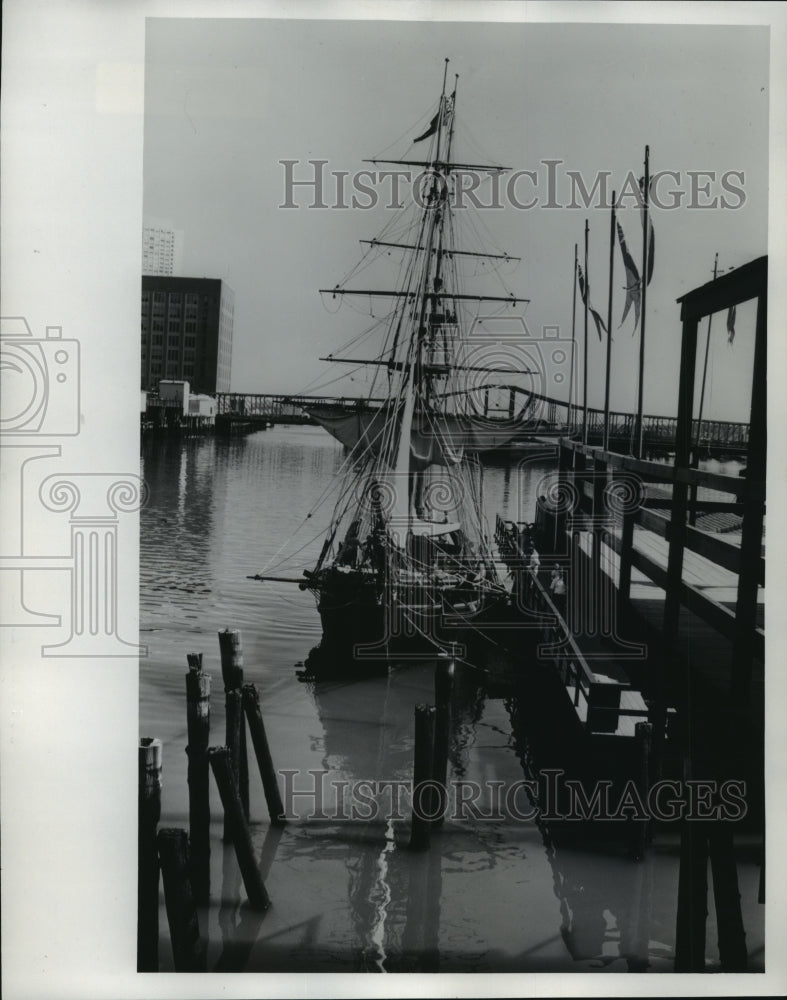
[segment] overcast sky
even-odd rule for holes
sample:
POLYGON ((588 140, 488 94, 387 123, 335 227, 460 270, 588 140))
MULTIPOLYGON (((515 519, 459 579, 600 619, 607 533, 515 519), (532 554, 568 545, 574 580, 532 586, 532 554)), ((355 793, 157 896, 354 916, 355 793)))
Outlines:
MULTIPOLYGON (((716 250, 723 269, 767 253, 768 105, 768 33, 759 27, 468 24, 179 19, 147 21, 145 101, 144 216, 168 220, 184 234, 183 275, 223 277, 236 291, 232 386, 236 391, 295 392, 338 376, 341 371, 316 360, 370 325, 368 300, 338 311, 316 289, 336 284, 363 254, 357 239, 375 237, 391 214, 383 205, 374 210, 284 210, 284 158, 301 160, 297 176, 307 175, 307 159, 328 160, 328 169, 356 171, 370 155, 417 156, 426 144, 411 147, 419 124, 427 123, 436 105, 446 55, 459 79, 456 157, 537 171, 539 184, 535 192, 524 183, 517 192, 546 199, 546 160, 562 160, 556 169, 558 203, 571 200, 566 170, 580 171, 589 186, 598 171, 609 171, 618 190, 629 172, 641 175, 645 143, 651 145, 651 171, 678 171, 679 181, 664 180, 660 191, 692 189, 688 171, 715 171, 708 195, 722 196, 721 174, 741 171, 743 196, 726 193, 735 208, 653 209, 656 242, 654 275, 648 294, 645 412, 675 413, 680 334, 678 296, 710 278, 716 250)), ((503 211, 481 211, 488 241, 524 259, 516 271, 506 267, 506 286, 532 300, 525 315, 532 334, 552 324, 570 332, 573 249, 589 215, 591 230, 591 300, 607 318, 609 210, 507 206, 503 211)), ((724 316, 714 320, 706 415, 747 420, 754 310, 743 307, 738 312, 735 343, 728 346, 724 316)), ((612 408, 635 410, 638 340, 630 317, 619 331, 624 281, 619 255, 615 257, 612 408)), ((589 404, 603 406, 603 350, 591 326, 589 404)), ((633 257, 641 265, 641 228, 636 207, 619 213, 633 257)), ((363 375, 332 385, 330 392, 364 392, 363 375)), ((306 193, 296 193, 295 201, 307 205, 306 193)))

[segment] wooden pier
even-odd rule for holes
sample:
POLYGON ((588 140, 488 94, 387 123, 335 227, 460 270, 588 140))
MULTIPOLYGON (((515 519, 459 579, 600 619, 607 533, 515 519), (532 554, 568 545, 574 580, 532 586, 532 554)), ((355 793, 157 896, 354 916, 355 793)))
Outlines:
MULTIPOLYGON (((647 720, 653 736, 651 777, 678 776, 684 784, 736 782, 744 802, 738 824, 721 823, 728 847, 722 872, 714 870, 714 892, 737 921, 740 913, 732 850, 733 828, 764 835, 764 565, 767 258, 761 258, 681 297, 682 343, 674 462, 669 465, 625 455, 591 442, 560 438, 557 472, 539 500, 532 526, 497 520, 495 541, 515 577, 522 622, 540 614, 537 657, 557 675, 589 748, 605 739, 632 744, 639 724, 647 720), (750 415, 742 475, 730 476, 700 470, 694 404, 698 322, 704 317, 753 299, 757 304, 750 415), (548 590, 549 568, 557 563, 566 574, 568 595, 558 601, 548 590), (539 550, 542 565, 537 575, 527 568, 531 544, 539 550)), ((703 970, 709 832, 689 804, 682 826, 681 886, 678 910, 676 971, 703 970)), ((740 934, 735 930, 729 956, 741 953, 740 934)))

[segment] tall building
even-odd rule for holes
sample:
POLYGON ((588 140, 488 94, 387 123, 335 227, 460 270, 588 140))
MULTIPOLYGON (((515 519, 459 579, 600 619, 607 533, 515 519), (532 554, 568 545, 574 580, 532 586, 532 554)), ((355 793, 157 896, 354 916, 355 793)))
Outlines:
POLYGON ((187 380, 195 393, 210 393, 230 391, 234 301, 234 292, 222 279, 142 275, 142 300, 141 389, 156 389, 160 379, 187 380))
POLYGON ((183 241, 183 231, 170 228, 167 224, 152 222, 143 228, 142 259, 142 273, 150 275, 173 275, 178 273, 181 268, 183 241))

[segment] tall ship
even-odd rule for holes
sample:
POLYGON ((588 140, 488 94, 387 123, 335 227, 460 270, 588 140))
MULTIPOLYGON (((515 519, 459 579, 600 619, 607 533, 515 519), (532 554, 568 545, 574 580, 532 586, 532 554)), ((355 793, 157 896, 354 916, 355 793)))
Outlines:
POLYGON ((396 280, 371 288, 340 284, 320 292, 338 300, 357 295, 386 300, 384 319, 375 322, 379 349, 369 358, 348 357, 347 347, 324 360, 367 367, 372 372, 369 402, 351 408, 322 405, 306 406, 308 413, 347 447, 344 478, 319 558, 300 585, 315 594, 323 628, 322 651, 351 653, 357 662, 442 651, 452 641, 469 637, 507 597, 504 578, 483 513, 483 472, 478 452, 507 445, 524 426, 531 397, 526 394, 521 411, 496 419, 488 414, 490 384, 512 376, 511 366, 497 367, 487 341, 479 333, 479 323, 520 309, 527 300, 502 287, 472 289, 473 275, 488 284, 484 275, 517 258, 476 245, 459 245, 467 227, 460 224, 457 197, 466 174, 500 173, 505 167, 456 161, 454 153, 458 87, 447 93, 447 59, 442 91, 426 130, 413 141, 424 154, 411 159, 370 161, 416 171, 420 178, 411 200, 370 244, 361 271, 373 260, 394 265, 396 280))

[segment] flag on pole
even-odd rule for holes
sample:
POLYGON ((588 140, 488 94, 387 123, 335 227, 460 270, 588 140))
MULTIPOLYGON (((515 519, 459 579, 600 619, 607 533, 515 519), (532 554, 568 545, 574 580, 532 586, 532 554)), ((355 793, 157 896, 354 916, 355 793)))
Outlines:
POLYGON ((628 314, 630 307, 634 304, 635 317, 633 334, 636 330, 639 321, 641 297, 641 282, 637 267, 627 247, 622 228, 618 221, 617 226, 618 237, 626 275, 626 283, 624 287, 626 294, 624 309, 620 325, 622 326, 628 314))
POLYGON ((440 117, 440 111, 438 110, 424 133, 412 141, 415 143, 419 142, 434 134, 437 130, 440 117))
MULTIPOLYGON (((654 262, 655 240, 653 224, 648 212, 648 250, 647 285, 651 283, 654 262)), ((639 185, 642 197, 641 200, 641 215, 643 230, 643 234, 645 231, 645 183, 644 176, 639 179, 639 185)), ((651 179, 650 186, 651 188, 653 183, 651 179)), ((649 198, 650 192, 647 193, 649 198)))
POLYGON ((427 128, 421 135, 413 140, 414 143, 420 142, 436 133, 440 122, 441 109, 442 109, 444 118, 443 124, 447 124, 453 112, 454 106, 455 90, 454 93, 447 97, 441 98, 441 107, 440 107, 427 128))
POLYGON ((728 343, 732 344, 734 340, 735 334, 736 306, 734 305, 729 308, 726 322, 728 337, 728 343))
POLYGON ((580 295, 583 305, 587 306, 594 320, 599 338, 599 340, 603 340, 602 331, 606 333, 606 326, 600 315, 590 302, 584 273, 580 264, 577 264, 580 295))

